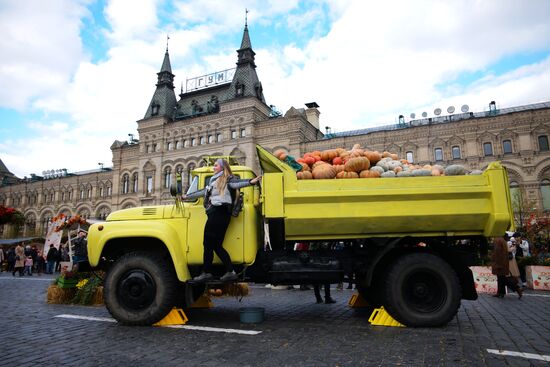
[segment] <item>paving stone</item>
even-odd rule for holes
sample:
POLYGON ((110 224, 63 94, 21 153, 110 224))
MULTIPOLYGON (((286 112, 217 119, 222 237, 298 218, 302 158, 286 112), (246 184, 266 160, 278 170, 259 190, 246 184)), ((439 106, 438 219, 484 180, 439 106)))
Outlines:
POLYGON ((488 353, 486 349, 498 349, 546 355, 550 355, 550 297, 541 297, 549 293, 528 291, 521 301, 511 294, 500 300, 484 294, 475 301, 463 301, 457 316, 447 326, 438 328, 398 328, 371 326, 368 322, 369 310, 348 308, 347 303, 354 291, 333 289, 332 294, 338 303, 329 305, 315 303, 313 291, 275 290, 258 285, 251 285, 251 296, 240 301, 231 297, 213 298, 215 307, 211 309, 193 309, 188 312, 189 325, 263 331, 255 336, 153 327, 127 327, 115 323, 55 318, 56 315, 67 314, 96 317, 110 317, 105 308, 68 305, 50 305, 45 303, 46 290, 53 280, 51 276, 21 278, 0 274, 0 339, 14 345, 31 346, 31 355, 9 348, 3 350, 0 366, 36 365, 93 366, 236 366, 432 366, 436 365, 463 366, 544 366, 547 362, 488 353), (262 324, 240 324, 239 309, 245 307, 265 307, 266 317, 262 324))

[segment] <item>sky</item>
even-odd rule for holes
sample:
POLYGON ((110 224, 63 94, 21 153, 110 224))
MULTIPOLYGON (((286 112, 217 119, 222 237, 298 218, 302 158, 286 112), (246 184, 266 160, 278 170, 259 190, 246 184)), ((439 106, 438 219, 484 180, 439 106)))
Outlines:
POLYGON ((321 131, 328 125, 333 133, 396 123, 400 114, 409 120, 411 113, 433 115, 434 109, 455 106, 457 111, 466 103, 473 112, 487 111, 489 101, 496 101, 497 109, 550 101, 550 1, 542 0, 312 0, 308 1, 288 0, 0 0, 0 159, 18 178, 61 168, 74 172, 112 166, 111 143, 127 140, 130 133, 137 137, 137 120, 142 119, 151 100, 168 41, 169 53, 177 92, 186 79, 235 67, 247 9, 249 33, 266 102, 284 113, 291 107, 302 108, 305 103, 316 101, 319 106, 321 131))

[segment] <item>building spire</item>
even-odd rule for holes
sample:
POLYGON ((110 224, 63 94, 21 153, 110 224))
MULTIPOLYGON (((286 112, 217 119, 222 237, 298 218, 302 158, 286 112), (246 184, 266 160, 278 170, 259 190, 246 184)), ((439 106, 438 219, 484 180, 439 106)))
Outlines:
POLYGON ((174 91, 175 88, 174 83, 174 79, 175 75, 172 72, 168 49, 168 42, 169 38, 167 35, 167 44, 165 53, 160 72, 157 73, 158 78, 157 80, 156 89, 150 104, 144 118, 149 118, 158 115, 162 115, 172 117, 175 107, 177 103, 174 91))
POLYGON ((246 8, 245 13, 245 24, 243 36, 240 49, 242 50, 243 49, 252 48, 249 35, 247 23, 247 15, 249 11, 246 8))

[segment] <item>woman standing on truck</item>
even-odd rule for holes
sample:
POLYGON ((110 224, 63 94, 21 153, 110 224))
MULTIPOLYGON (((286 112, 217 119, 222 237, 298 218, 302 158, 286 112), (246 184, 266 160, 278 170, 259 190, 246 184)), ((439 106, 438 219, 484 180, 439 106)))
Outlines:
POLYGON ((213 168, 214 174, 211 178, 208 185, 204 189, 182 196, 182 200, 191 199, 196 199, 203 196, 207 219, 204 230, 204 237, 203 244, 204 248, 203 263, 203 272, 192 280, 199 282, 205 282, 213 278, 211 271, 214 251, 222 261, 226 269, 226 273, 219 279, 222 281, 231 281, 237 279, 237 275, 234 270, 229 254, 223 247, 223 243, 226 231, 229 225, 231 217, 231 211, 233 202, 230 190, 235 190, 256 184, 261 180, 261 176, 251 179, 239 179, 233 175, 228 162, 223 159, 217 159, 213 168))

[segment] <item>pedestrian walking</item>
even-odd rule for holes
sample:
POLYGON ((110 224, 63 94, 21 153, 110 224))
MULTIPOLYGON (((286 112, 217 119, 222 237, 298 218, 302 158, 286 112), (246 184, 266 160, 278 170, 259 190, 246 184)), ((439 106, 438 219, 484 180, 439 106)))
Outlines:
POLYGON ((15 249, 15 261, 13 270, 12 275, 15 276, 16 272, 19 272, 19 277, 23 276, 23 273, 25 261, 25 254, 24 256, 25 251, 22 245, 18 244, 15 249))
POLYGON ((506 292, 506 285, 518 293, 520 299, 522 296, 522 291, 517 284, 517 279, 510 276, 510 264, 508 248, 506 240, 502 237, 497 237, 494 241, 494 248, 492 254, 492 274, 496 275, 497 277, 498 290, 494 297, 503 298, 506 292))

